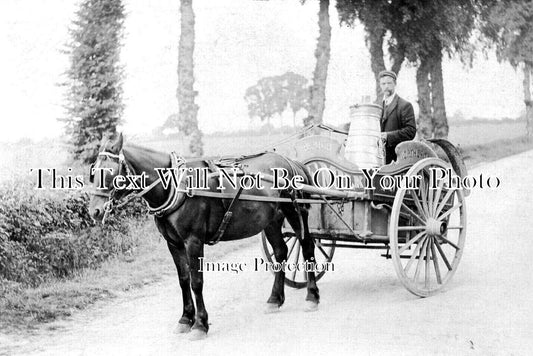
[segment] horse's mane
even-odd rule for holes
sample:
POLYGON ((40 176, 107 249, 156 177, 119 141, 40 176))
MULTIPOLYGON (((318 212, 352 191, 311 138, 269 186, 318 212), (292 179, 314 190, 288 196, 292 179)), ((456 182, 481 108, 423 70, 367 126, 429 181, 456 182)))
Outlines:
POLYGON ((147 147, 146 147, 129 142, 124 144, 124 148, 132 148, 136 150, 141 150, 151 154, 160 154, 164 155, 168 153, 163 152, 147 147))
POLYGON ((144 166, 149 166, 155 163, 159 163, 161 165, 163 161, 166 166, 170 161, 170 155, 167 153, 155 150, 151 148, 146 147, 130 143, 124 145, 123 149, 131 153, 137 153, 136 158, 137 162, 144 166))

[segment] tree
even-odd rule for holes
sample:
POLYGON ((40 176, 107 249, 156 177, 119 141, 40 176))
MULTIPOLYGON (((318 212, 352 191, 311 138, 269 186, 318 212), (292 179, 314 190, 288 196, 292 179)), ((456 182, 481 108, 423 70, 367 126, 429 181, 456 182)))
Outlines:
POLYGON ((261 121, 267 120, 267 122, 270 126, 270 119, 277 114, 281 117, 288 105, 293 113, 293 126, 296 126, 296 115, 301 109, 308 110, 310 89, 307 84, 308 80, 302 75, 289 71, 282 75, 276 76, 266 77, 259 80, 256 85, 250 87, 246 90, 244 98, 247 103, 249 118, 259 117, 261 121))
POLYGON ((68 117, 60 120, 65 123, 66 132, 70 139, 74 158, 86 163, 94 161, 98 153, 99 145, 105 134, 115 135, 116 131, 116 125, 120 123, 123 110, 122 95, 122 85, 123 71, 119 63, 120 43, 123 32, 124 10, 121 0, 83 0, 77 12, 76 17, 69 32, 71 37, 67 52, 70 57, 70 66, 66 73, 68 80, 64 85, 68 88, 65 107, 67 111, 68 117))
MULTIPOLYGON (((385 69, 385 54, 383 50, 384 39, 391 26, 389 19, 391 11, 391 4, 387 1, 344 0, 337 0, 337 9, 341 23, 350 27, 355 27, 359 20, 365 29, 365 41, 371 57, 371 69, 374 75, 376 83, 376 94, 377 98, 381 94, 379 84, 378 74, 385 69)), ((398 67, 394 72, 398 74, 400 68, 398 67)))
POLYGON ((286 99, 290 108, 293 113, 293 126, 296 127, 296 115, 299 111, 303 109, 309 111, 309 103, 310 89, 308 86, 308 80, 303 76, 299 74, 292 72, 288 72, 279 77, 282 83, 282 87, 284 92, 286 96, 286 99))
POLYGON ((442 67, 443 53, 458 54, 465 63, 471 64, 474 48, 470 43, 481 1, 444 0, 427 2, 422 0, 410 2, 410 6, 402 7, 405 18, 403 25, 396 22, 392 32, 397 41, 401 42, 406 58, 412 63, 417 65, 417 83, 420 110, 419 119, 419 132, 424 138, 433 137, 446 138, 449 131, 445 107, 444 90, 442 67))
POLYGON ((487 7, 483 13, 484 22, 481 30, 488 40, 496 49, 496 53, 498 61, 507 61, 516 69, 521 67, 524 77, 523 81, 524 101, 526 108, 525 116, 526 120, 526 134, 529 140, 533 134, 533 104, 531 94, 531 81, 533 74, 533 1, 520 0, 522 1, 499 1, 487 7))
POLYGON ((366 40, 371 56, 372 69, 376 78, 376 93, 379 94, 379 86, 377 80, 378 73, 385 68, 383 45, 386 37, 388 37, 387 47, 391 62, 391 69, 398 74, 405 59, 417 66, 417 84, 419 109, 419 131, 423 137, 446 137, 448 133, 444 96, 444 88, 442 76, 442 64, 443 52, 460 54, 465 58, 470 58, 473 48, 469 42, 481 1, 441 0, 428 1, 420 0, 382 0, 376 1, 354 0, 338 0, 337 6, 341 22, 353 27, 356 20, 360 20, 367 33, 366 40))
POLYGON ((159 127, 159 131, 155 130, 154 129, 154 136, 156 136, 155 133, 159 132, 161 137, 162 136, 177 138, 179 137, 183 138, 183 136, 179 131, 179 114, 177 113, 171 113, 167 118, 163 124, 159 127))
POLYGON ((203 154, 202 134, 198 126, 197 114, 199 108, 195 101, 195 97, 197 93, 194 89, 194 62, 193 58, 195 42, 195 17, 192 5, 192 0, 180 0, 181 30, 179 43, 178 64, 178 83, 177 96, 179 108, 179 114, 178 127, 180 131, 191 138, 189 148, 192 154, 200 156, 203 154))
POLYGON ((259 80, 256 85, 250 87, 246 90, 244 98, 247 103, 249 118, 259 117, 261 121, 267 120, 267 122, 270 126, 270 119, 276 114, 281 115, 286 108, 288 103, 286 92, 283 87, 281 76, 274 76, 270 77, 266 77, 259 80))
POLYGON ((304 122, 305 125, 315 123, 322 123, 323 119, 323 114, 325 107, 325 93, 330 54, 331 28, 329 20, 329 0, 319 0, 319 7, 318 19, 319 31, 319 36, 317 40, 317 46, 315 52, 316 63, 313 78, 313 83, 310 90, 310 95, 309 116, 304 122))

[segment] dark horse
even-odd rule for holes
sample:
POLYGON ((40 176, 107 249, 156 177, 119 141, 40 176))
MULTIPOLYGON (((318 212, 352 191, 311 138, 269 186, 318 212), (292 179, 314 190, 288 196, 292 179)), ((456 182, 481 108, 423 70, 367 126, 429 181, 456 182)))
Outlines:
MULTIPOLYGON (((212 242, 222 221, 231 199, 202 196, 187 194, 180 190, 173 208, 160 216, 155 215, 155 222, 158 229, 165 239, 177 269, 183 300, 183 313, 178 323, 178 332, 191 332, 191 340, 205 337, 209 328, 208 317, 203 298, 203 276, 200 270, 200 258, 204 256, 204 244, 212 242), (194 293, 196 308, 193 302, 194 293)), ((99 173, 91 176, 95 187, 101 186, 101 175, 109 188, 94 190, 90 203, 89 212, 95 221, 101 221, 114 204, 132 192, 138 194, 142 189, 122 189, 112 188, 111 182, 117 175, 128 176, 144 174, 148 175, 142 197, 146 200, 149 208, 156 209, 166 203, 171 193, 171 187, 164 189, 161 183, 154 183, 158 176, 154 168, 171 168, 171 155, 129 144, 123 147, 123 139, 120 135, 115 141, 104 144, 94 165, 98 172, 102 172, 101 168, 110 168, 114 170, 105 175, 99 173)), ((288 198, 281 201, 266 201, 236 200, 232 208, 233 215, 220 241, 226 241, 240 239, 253 236, 264 230, 268 240, 272 247, 277 261, 286 261, 288 249, 282 235, 282 225, 285 217, 299 237, 303 223, 304 237, 302 242, 302 249, 306 264, 314 265, 314 243, 309 233, 307 222, 308 213, 305 206, 295 204, 288 198)), ((252 157, 239 159, 239 163, 249 172, 261 172, 268 175, 272 174, 271 168, 285 168, 289 173, 289 178, 297 174, 305 178, 308 183, 309 176, 303 166, 276 153, 265 153, 252 157)), ((271 294, 267 302, 267 310, 277 310, 284 302, 284 280, 285 274, 283 270, 276 272, 271 294)), ((255 189, 245 190, 244 194, 273 198, 285 198, 294 197, 294 191, 269 189, 272 183, 264 182, 264 189, 255 189)), ((306 303, 308 310, 315 310, 320 300, 314 272, 308 272, 306 303)), ((187 167, 196 168, 207 167, 207 162, 200 160, 185 163, 187 167)), ((209 179, 210 191, 217 192, 218 179, 209 179)), ((229 188, 223 191, 235 194, 237 190, 229 188)))

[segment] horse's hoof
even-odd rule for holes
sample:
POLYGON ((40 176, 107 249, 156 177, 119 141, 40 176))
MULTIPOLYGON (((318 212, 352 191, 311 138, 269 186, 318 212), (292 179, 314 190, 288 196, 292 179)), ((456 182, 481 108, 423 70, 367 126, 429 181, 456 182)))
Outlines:
POLYGON ((207 338, 207 332, 203 330, 199 329, 192 329, 188 337, 189 340, 193 341, 202 340, 207 338))
POLYGON ((277 304, 271 303, 267 303, 267 305, 264 311, 265 314, 269 314, 276 313, 280 311, 280 306, 277 304))
POLYGON ((175 330, 175 333, 181 334, 185 333, 189 333, 191 330, 191 326, 188 324, 184 324, 178 323, 178 324, 175 330))
POLYGON ((317 311, 318 309, 318 303, 316 302, 310 301, 306 301, 305 304, 304 311, 309 312, 317 311))

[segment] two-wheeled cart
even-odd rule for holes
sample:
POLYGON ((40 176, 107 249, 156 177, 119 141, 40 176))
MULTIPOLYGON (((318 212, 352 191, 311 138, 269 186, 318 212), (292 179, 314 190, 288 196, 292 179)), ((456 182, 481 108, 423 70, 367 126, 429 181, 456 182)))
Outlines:
MULTIPOLYGON (((330 133, 305 136, 285 148, 280 147, 275 150, 302 162, 309 170, 314 179, 314 185, 324 189, 320 191, 301 188, 311 194, 312 202, 309 211, 309 225, 310 233, 315 242, 315 257, 318 265, 332 261, 335 249, 341 247, 350 248, 383 249, 383 256, 392 259, 395 270, 401 282, 410 292, 422 297, 429 296, 445 286, 456 271, 463 252, 466 232, 466 215, 465 196, 468 192, 451 184, 453 177, 444 176, 447 171, 464 178, 466 169, 459 153, 449 142, 442 140, 433 140, 434 147, 441 147, 439 154, 426 142, 414 141, 402 142, 397 148, 398 159, 394 162, 365 172, 356 165, 343 159, 343 141, 334 138, 330 128, 330 133)), ((288 223, 284 223, 283 233, 288 247, 287 263, 298 263, 303 261, 300 239, 292 230, 288 223)), ((286 273, 285 281, 290 287, 301 288, 306 286, 307 272, 296 270, 286 273)), ((262 245, 266 258, 271 262, 275 262, 274 253, 263 234, 262 245)), ((324 276, 325 270, 317 274, 317 278, 324 276)))

